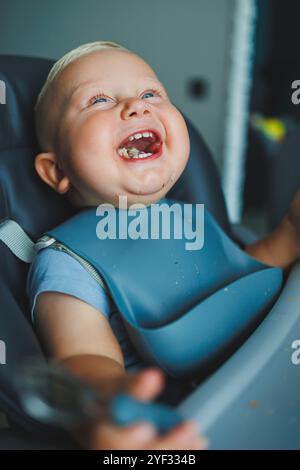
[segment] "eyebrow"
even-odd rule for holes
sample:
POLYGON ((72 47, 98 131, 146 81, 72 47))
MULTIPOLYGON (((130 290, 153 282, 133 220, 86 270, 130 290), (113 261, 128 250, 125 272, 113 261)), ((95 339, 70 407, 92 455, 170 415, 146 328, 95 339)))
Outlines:
MULTIPOLYGON (((70 101, 72 97, 80 88, 84 88, 86 87, 90 84, 95 84, 95 87, 99 85, 98 84, 109 82, 109 79, 101 79, 103 80, 95 81, 88 81, 81 83, 80 83, 72 89, 71 90, 69 94, 69 99, 70 101)), ((151 77, 143 77, 144 80, 152 81, 156 83, 162 87, 164 89, 165 89, 163 85, 158 79, 151 77)))

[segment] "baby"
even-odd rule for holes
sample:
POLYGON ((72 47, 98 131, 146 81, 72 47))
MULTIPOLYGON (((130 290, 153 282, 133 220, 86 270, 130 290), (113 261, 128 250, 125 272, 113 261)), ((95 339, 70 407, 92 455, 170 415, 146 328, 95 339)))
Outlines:
MULTIPOLYGON (((84 45, 68 53, 54 65, 40 94, 36 106, 36 132, 41 151, 35 158, 35 168, 41 179, 58 193, 67 195, 74 206, 79 208, 108 203, 118 207, 120 195, 127 196, 128 207, 133 203, 152 204, 163 198, 179 178, 187 164, 190 148, 188 131, 183 117, 170 100, 164 87, 148 64, 134 53, 114 43, 100 41, 84 45), (131 147, 122 145, 131 136, 144 133, 150 140, 146 149, 139 148, 137 141, 131 147)), ((132 347, 118 313, 111 299, 98 280, 63 249, 51 246, 40 251, 31 266, 28 278, 27 289, 31 302, 32 317, 47 356, 58 361, 103 393, 113 394, 123 390, 142 400, 149 401, 155 399, 164 388, 164 375, 160 369, 147 367, 132 347)), ((106 420, 86 429, 77 430, 74 435, 80 444, 91 449, 179 449, 192 450, 206 448, 206 440, 197 434, 196 424, 189 420, 161 437, 148 422, 119 428, 106 420)), ((245 248, 250 255, 267 264, 288 269, 300 256, 300 193, 296 194, 287 214, 274 232, 264 239, 245 248)))

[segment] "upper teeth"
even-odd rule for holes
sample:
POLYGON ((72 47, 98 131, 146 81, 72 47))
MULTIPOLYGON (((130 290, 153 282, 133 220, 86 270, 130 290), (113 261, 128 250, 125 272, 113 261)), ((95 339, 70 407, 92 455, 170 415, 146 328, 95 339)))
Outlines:
MULTIPOLYGON (((119 148, 118 151, 119 155, 129 158, 144 158, 152 155, 152 153, 146 153, 141 151, 141 152, 134 147, 127 147, 129 148, 122 147, 124 148, 119 148)), ((151 132, 145 132, 141 133, 137 133, 133 135, 128 138, 129 141, 137 140, 143 137, 149 138, 149 137, 153 138, 153 133, 151 132)))
POLYGON ((146 132, 142 133, 138 133, 133 135, 129 137, 130 142, 131 141, 135 139, 139 139, 143 137, 153 137, 153 133, 151 132, 146 132))

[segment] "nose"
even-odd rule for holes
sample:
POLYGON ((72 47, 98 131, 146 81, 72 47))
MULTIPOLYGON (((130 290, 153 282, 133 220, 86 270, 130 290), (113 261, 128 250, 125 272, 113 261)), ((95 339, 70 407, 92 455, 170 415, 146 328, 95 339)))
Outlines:
POLYGON ((131 117, 136 117, 140 118, 145 116, 151 114, 150 108, 148 103, 144 100, 137 98, 134 98, 127 100, 122 109, 121 114, 122 119, 127 120, 133 118, 131 117))

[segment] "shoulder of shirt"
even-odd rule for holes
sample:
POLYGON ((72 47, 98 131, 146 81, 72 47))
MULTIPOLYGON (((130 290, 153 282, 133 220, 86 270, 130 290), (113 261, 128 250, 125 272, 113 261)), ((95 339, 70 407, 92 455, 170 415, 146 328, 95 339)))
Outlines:
POLYGON ((40 265, 45 263, 47 268, 50 263, 57 268, 59 263, 59 258, 64 258, 64 264, 68 260, 69 264, 73 264, 74 268, 78 267, 82 268, 89 273, 96 282, 103 288, 105 292, 109 292, 102 277, 92 265, 81 257, 63 245, 55 241, 56 242, 48 246, 39 250, 36 255, 29 270, 28 277, 30 277, 33 273, 40 265))

